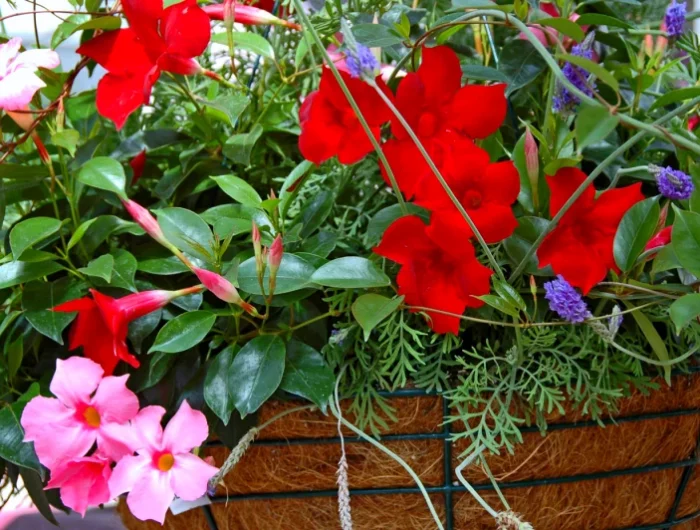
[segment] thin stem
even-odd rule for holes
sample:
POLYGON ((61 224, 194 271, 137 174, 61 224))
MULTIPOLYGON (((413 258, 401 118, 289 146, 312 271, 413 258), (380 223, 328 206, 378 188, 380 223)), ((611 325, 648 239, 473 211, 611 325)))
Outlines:
POLYGON ((378 156, 385 168, 398 202, 404 215, 408 213, 406 205, 392 170, 379 144, 360 109, 335 65, 328 54, 318 34, 303 9, 299 0, 294 0, 298 15, 303 25, 310 34, 337 82, 359 121, 368 138, 372 144, 378 156))
POLYGON ((393 113, 407 132, 414 143, 452 202, 467 223, 480 244, 486 255, 489 262, 500 278, 505 281, 505 277, 499 265, 473 221, 459 200, 454 194, 430 156, 425 149, 420 140, 400 112, 395 106, 389 97, 372 81, 371 84, 393 113))
POLYGON ((459 481, 477 501, 492 517, 496 518, 498 514, 478 493, 465 478, 462 473, 463 469, 469 465, 478 457, 479 457, 485 448, 482 444, 477 448, 461 463, 456 467, 455 472, 459 481))
POLYGON ((307 410, 315 409, 317 407, 314 405, 306 405, 292 408, 279 413, 271 418, 261 425, 256 427, 258 431, 261 431, 273 423, 286 416, 293 413, 302 411, 307 410))
POLYGON ((636 353, 620 345, 613 341, 610 341, 609 344, 618 350, 634 358, 652 365, 663 367, 669 367, 680 363, 687 359, 696 353, 700 345, 696 345, 687 352, 681 356, 668 361, 658 361, 636 353))

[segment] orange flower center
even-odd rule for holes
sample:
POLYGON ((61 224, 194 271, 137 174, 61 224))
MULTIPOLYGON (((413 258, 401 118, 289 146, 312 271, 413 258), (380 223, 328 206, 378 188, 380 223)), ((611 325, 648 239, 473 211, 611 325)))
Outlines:
POLYGON ((467 190, 463 197, 462 203, 466 209, 476 209, 480 207, 482 202, 482 196, 480 192, 472 189, 473 190, 467 190))
POLYGON ((173 466, 175 461, 174 457, 171 453, 165 453, 160 456, 157 461, 157 468, 161 471, 166 472, 170 470, 173 466))
POLYGON ((88 426, 93 427, 91 428, 96 428, 100 427, 101 421, 99 413, 94 407, 90 406, 85 409, 83 413, 84 419, 88 426))
POLYGON ((438 121, 436 116, 432 113, 424 113, 420 116, 417 129, 418 135, 424 137, 429 137, 435 134, 437 127, 438 121))

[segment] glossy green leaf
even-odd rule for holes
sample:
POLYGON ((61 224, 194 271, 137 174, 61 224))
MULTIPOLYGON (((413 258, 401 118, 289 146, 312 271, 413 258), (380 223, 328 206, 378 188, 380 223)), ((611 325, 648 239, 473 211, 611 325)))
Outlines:
POLYGON ((125 192, 126 178, 124 170, 121 164, 115 159, 108 157, 97 157, 90 160, 83 165, 78 174, 78 178, 83 184, 115 193, 122 199, 126 199, 127 197, 125 192))
POLYGON ((229 387, 229 381, 233 374, 233 369, 232 365, 234 357, 234 353, 233 348, 227 347, 215 357, 208 368, 204 384, 204 399, 211 410, 220 418, 224 425, 228 425, 232 413, 235 407, 233 396, 229 387))
POLYGON ((700 277, 700 214, 683 210, 673 206, 676 215, 672 231, 672 246, 676 256, 683 267, 696 277, 700 277))
POLYGON ((644 250, 645 246, 656 230, 659 221, 660 211, 658 197, 651 197, 632 206, 625 214, 619 226, 615 236, 613 251, 616 264, 624 272, 629 272, 634 266, 637 259, 644 250))
MULTIPOLYGON (((651 321, 642 311, 633 311, 631 314, 654 352, 660 361, 669 361, 669 356, 666 345, 651 321)), ((666 383, 671 384, 671 366, 663 366, 666 383)), ((628 301, 623 301, 627 308, 631 309, 635 307, 634 304, 628 301)))
POLYGON ((80 133, 77 131, 69 129, 65 129, 65 130, 51 134, 51 141, 55 146, 64 148, 73 156, 75 156, 76 151, 80 138, 80 133))
POLYGON ((601 65, 587 58, 570 54, 566 54, 561 57, 562 60, 569 62, 582 68, 597 77, 601 81, 610 86, 615 92, 619 92, 619 84, 613 75, 601 65))
POLYGON ((352 32, 357 42, 369 48, 380 48, 393 46, 402 42, 403 38, 388 27, 382 24, 361 23, 363 24, 357 24, 352 27, 352 32))
POLYGON ((31 469, 42 473, 42 469, 34 450, 32 443, 27 443, 23 442, 24 436, 24 431, 20 423, 20 419, 25 406, 28 401, 39 394, 39 385, 35 383, 31 386, 29 391, 22 396, 19 400, 11 405, 0 408, 0 458, 19 466, 31 469))
POLYGON ((112 254, 114 261, 114 265, 111 278, 109 282, 111 286, 118 287, 132 291, 136 291, 135 282, 135 275, 138 264, 136 259, 132 254, 127 251, 122 249, 118 249, 112 254))
POLYGON ((649 112, 659 108, 667 106, 667 105, 694 98, 700 95, 700 87, 688 87, 686 88, 682 88, 668 92, 655 99, 651 106, 649 108, 649 112))
POLYGON ((335 378, 333 372, 326 363, 322 355, 313 348, 299 341, 293 339, 287 344, 286 359, 283 378, 280 384, 281 389, 292 394, 308 399, 322 409, 326 407, 334 388, 335 378))
POLYGON ((207 311, 196 311, 182 314, 168 322, 159 332, 152 347, 150 348, 149 353, 155 352, 176 353, 184 351, 198 344, 204 339, 215 323, 216 315, 207 311))
MULTIPOLYGON (((299 290, 308 286, 315 269, 313 266, 303 259, 293 254, 285 253, 277 273, 275 294, 283 294, 299 290)), ((258 295, 262 294, 258 281, 255 263, 255 258, 251 258, 240 264, 238 271, 238 282, 241 290, 248 293, 258 295)), ((269 269, 267 269, 265 274, 264 283, 265 289, 267 289, 269 278, 269 269)))
POLYGON ((235 134, 226 141, 223 148, 223 154, 238 164, 249 165, 250 161, 250 156, 253 148, 263 133, 263 128, 260 124, 256 124, 248 133, 235 134))
POLYGON ((546 63, 540 54, 529 41, 514 40, 509 42, 503 47, 500 58, 499 69, 509 80, 507 95, 533 82, 546 68, 546 63))
MULTIPOLYGON (((260 55, 270 59, 274 58, 274 51, 272 46, 269 41, 262 36, 255 33, 244 31, 234 31, 233 36, 234 46, 250 52, 256 55, 260 55)), ((229 44, 227 33, 223 32, 212 35, 212 42, 225 45, 229 44)))
POLYGON ((108 254, 99 257, 89 262, 88 266, 77 269, 81 272, 89 276, 102 278, 109 283, 111 279, 115 264, 114 257, 108 254))
POLYGON ((101 29, 104 30, 115 30, 120 28, 121 24, 121 18, 116 16, 98 16, 100 17, 95 17, 77 26, 73 31, 73 33, 80 31, 87 30, 101 29))
POLYGON ((230 197, 243 205, 255 207, 260 205, 262 201, 259 195, 249 183, 238 177, 233 175, 221 175, 223 176, 211 177, 224 192, 230 197))
POLYGON ((599 106, 582 104, 577 112, 576 129, 577 146, 579 150, 583 150, 585 147, 596 144, 606 139, 614 130, 619 123, 619 119, 616 115, 610 114, 607 108, 599 106))
POLYGON ((190 210, 183 208, 173 207, 155 210, 160 227, 168 240, 181 250, 210 263, 214 261, 215 254, 214 247, 214 239, 210 228, 202 218, 190 210))
POLYGON ((207 107, 208 113, 212 114, 220 120, 234 127, 239 117, 250 103, 249 97, 239 93, 234 93, 227 95, 222 95, 213 100, 198 99, 207 107))
POLYGON ((21 284, 45 276, 47 276, 64 268, 62 266, 52 261, 38 262, 34 263, 14 261, 0 266, 0 289, 6 288, 21 284))
POLYGON ((497 279, 493 279, 493 284, 495 292, 505 301, 510 305, 517 308, 522 311, 526 311, 526 304, 525 302, 517 290, 507 282, 497 279))
POLYGON ((58 528, 59 524, 55 517, 48 500, 41 474, 35 470, 22 467, 19 471, 24 487, 30 498, 33 504, 37 509, 41 515, 58 528))
POLYGON ((506 300, 498 296, 492 295, 488 295, 478 296, 474 297, 484 302, 488 305, 501 312, 510 316, 517 318, 519 317, 519 311, 513 304, 506 300))
POLYGON ((177 359, 177 356, 164 352, 157 352, 152 356, 148 357, 146 362, 148 363, 146 374, 142 377, 140 373, 135 374, 141 377, 134 377, 135 391, 139 392, 157 385, 165 377, 172 367, 177 359))
POLYGON ((695 293, 691 294, 688 294, 674 301, 669 308, 669 315, 676 328, 677 334, 680 334, 682 329, 690 322, 700 316, 700 294, 695 293))
POLYGON ((403 296, 389 298, 378 294, 370 293, 361 295, 353 304, 351 309, 353 315, 364 331, 364 341, 368 340, 371 332, 376 326, 388 317, 400 307, 404 300, 403 296))
MULTIPOLYGON (((504 247, 512 265, 517 266, 525 256, 527 252, 534 242, 545 229, 549 223, 546 219, 530 216, 525 216, 518 219, 518 226, 515 230, 512 236, 504 241, 504 247)), ((542 276, 552 276, 550 267, 539 269, 536 252, 528 261, 525 268, 525 273, 542 276)))
POLYGON ((282 380, 285 369, 285 344, 279 337, 271 335, 265 335, 257 337, 246 343, 234 358, 229 383, 236 407, 242 417, 257 411, 264 403, 278 388, 282 380))
POLYGON ((64 344, 62 334, 64 330, 74 319, 76 314, 56 312, 49 309, 41 309, 43 310, 27 311, 23 315, 36 331, 62 345, 64 344))
POLYGON ((577 18, 576 23, 581 26, 596 25, 601 25, 613 27, 619 27, 625 29, 631 29, 633 26, 621 19, 603 14, 593 13, 584 13, 577 18))
POLYGON ((33 217, 20 222, 13 227, 10 233, 10 246, 15 260, 20 259, 24 251, 32 247, 37 243, 56 233, 61 228, 61 221, 54 218, 46 217, 33 217))
POLYGON ((585 37, 585 33, 579 25, 568 19, 555 17, 536 20, 538 25, 551 27, 555 29, 559 32, 571 38, 577 42, 581 42, 585 37))
POLYGON ((368 288, 388 286, 391 282, 388 276, 367 259, 359 257, 355 257, 349 256, 333 260, 316 270, 311 277, 312 282, 326 287, 341 288, 368 288))
POLYGON ((67 249, 70 250, 81 241, 87 231, 90 227, 98 218, 92 218, 81 223, 75 231, 69 241, 67 245, 67 249))

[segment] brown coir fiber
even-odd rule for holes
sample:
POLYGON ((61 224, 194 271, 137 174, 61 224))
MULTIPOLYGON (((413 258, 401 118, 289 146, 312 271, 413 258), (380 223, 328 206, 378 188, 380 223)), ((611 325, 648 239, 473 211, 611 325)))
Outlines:
MULTIPOLYGON (((487 462, 500 482, 515 482, 601 472, 688 460, 693 454, 700 431, 700 415, 688 415, 622 423, 601 428, 589 427, 552 431, 544 438, 538 433, 524 433, 524 443, 516 447, 515 454, 490 455, 487 462)), ((334 530, 339 528, 335 497, 234 501, 236 494, 334 489, 340 449, 337 444, 310 444, 306 445, 253 445, 216 493, 233 496, 229 502, 211 506, 220 530, 334 530)), ((661 523, 668 518, 684 469, 680 467, 653 472, 535 487, 510 487, 503 490, 512 507, 538 530, 606 530, 661 523)), ((421 495, 352 495, 354 530, 427 530, 435 527, 421 495)), ((347 443, 350 488, 414 487, 413 481, 398 464, 366 443, 347 443)), ((664 386, 649 396, 638 394, 622 401, 617 417, 700 407, 700 376, 676 377, 671 388, 664 386)), ((390 424, 392 434, 440 432, 443 408, 439 398, 404 398, 392 400, 399 422, 390 424)), ((403 457, 430 487, 444 484, 442 439, 384 442, 394 451, 403 457)), ((337 436, 335 419, 313 411, 294 412, 263 431, 259 439, 327 438, 337 436)), ((468 494, 454 493, 454 527, 459 530, 494 529, 494 522, 468 494)), ((174 530, 204 530, 208 527, 200 509, 178 516, 168 516, 165 527, 174 530)), ((684 516, 700 509, 700 465, 690 482, 677 516, 684 516)), ((263 407, 261 422, 297 404, 276 402, 263 407)), ((464 470, 469 480, 477 484, 488 482, 484 472, 477 465, 464 470)), ((124 515, 127 527, 135 530, 159 528, 124 515)), ((550 417, 552 423, 577 421, 584 418, 578 413, 550 417)), ((229 450, 213 447, 208 451, 220 466, 229 450)), ((496 494, 488 491, 483 494, 492 506, 501 509, 496 494)), ((444 513, 443 495, 433 496, 437 511, 444 513)), ((452 447, 455 457, 467 446, 459 441, 452 447)), ((700 529, 698 521, 677 528, 700 529)))

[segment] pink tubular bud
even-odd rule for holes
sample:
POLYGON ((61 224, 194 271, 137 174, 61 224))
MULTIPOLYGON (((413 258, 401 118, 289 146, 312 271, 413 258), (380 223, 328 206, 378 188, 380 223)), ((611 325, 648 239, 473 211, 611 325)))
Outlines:
POLYGON ((645 251, 653 250, 671 243, 672 226, 669 226, 659 231, 656 235, 651 238, 645 247, 645 251))
POLYGON ((223 20, 226 27, 232 27, 235 20, 236 4, 233 0, 224 0, 223 7, 224 5, 224 16, 223 20))
MULTIPOLYGON (((234 21, 246 25, 278 25, 287 27, 296 30, 303 29, 298 24, 285 20, 281 19, 262 9, 251 6, 243 5, 236 3, 233 9, 235 13, 234 21)), ((214 4, 201 7, 212 20, 226 21, 226 4, 214 4)))
POLYGON ((531 185, 533 203, 537 209, 537 206, 539 194, 538 188, 539 182, 539 158, 538 147, 534 137, 529 127, 526 128, 525 137, 524 150, 527 174, 531 185))
POLYGON ((644 38, 644 44, 643 49, 647 56, 651 57, 653 55, 654 47, 654 43, 653 38, 650 34, 646 34, 644 38))
POLYGON ((256 271, 259 279, 261 282, 264 271, 264 263, 262 247, 260 230, 254 221, 252 224, 252 240, 254 248, 254 253, 256 261, 256 271))
POLYGON ((283 254, 283 244, 281 236, 277 235, 271 246, 270 246, 267 258, 268 265, 271 270, 271 274, 279 269, 282 260, 283 254))
POLYGON ((141 228, 157 242, 169 248, 172 246, 170 242, 165 237, 157 221, 149 211, 138 203, 129 199, 121 201, 127 211, 141 228))
POLYGON ((242 299, 234 285, 226 278, 216 273, 197 267, 193 267, 193 271, 205 287, 211 291, 216 297, 226 302, 234 304, 239 306, 252 315, 257 316, 257 312, 253 306, 242 299))

